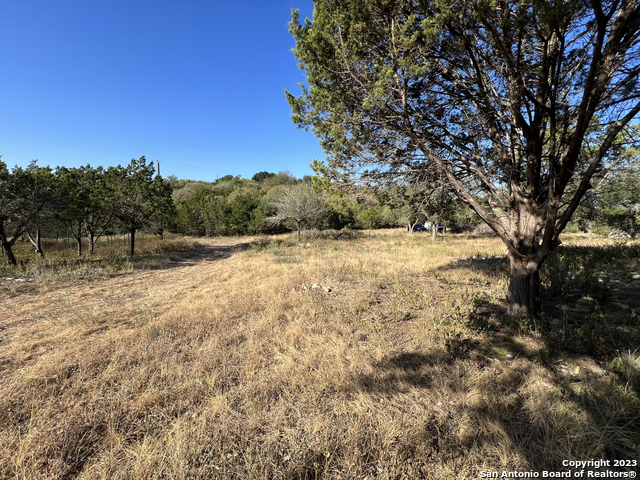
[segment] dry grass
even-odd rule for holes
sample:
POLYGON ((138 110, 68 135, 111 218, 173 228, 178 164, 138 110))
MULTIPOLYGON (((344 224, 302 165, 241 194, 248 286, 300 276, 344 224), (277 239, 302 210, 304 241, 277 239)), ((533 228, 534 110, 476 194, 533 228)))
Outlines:
POLYGON ((27 292, 5 292, 0 315, 0 476, 10 478, 478 478, 481 470, 562 470, 563 459, 639 459, 640 405, 635 385, 622 368, 637 368, 637 356, 630 352, 614 368, 577 350, 565 351, 549 335, 517 327, 504 316, 502 300, 507 280, 500 257, 505 250, 496 238, 447 237, 434 242, 422 236, 389 231, 354 240, 318 240, 303 248, 287 237, 202 240, 197 256, 176 259, 153 270, 126 269, 123 273, 67 283, 34 281, 27 292))

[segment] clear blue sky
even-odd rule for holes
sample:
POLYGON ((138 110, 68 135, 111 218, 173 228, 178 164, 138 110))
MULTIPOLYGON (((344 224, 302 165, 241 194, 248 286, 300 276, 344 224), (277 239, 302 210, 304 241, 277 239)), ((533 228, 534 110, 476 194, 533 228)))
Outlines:
POLYGON ((290 109, 283 94, 285 88, 297 94, 304 77, 290 50, 295 44, 287 29, 291 7, 299 8, 302 17, 312 17, 312 0, 253 0, 241 2, 210 0, 168 1, 0 0, 0 151, 7 166, 24 165, 37 158, 39 165, 64 166, 127 164, 133 157, 160 161, 162 176, 208 180, 228 174, 250 178, 255 172, 288 170, 298 177, 311 173, 310 161, 326 158, 313 133, 297 130, 290 120, 290 109))

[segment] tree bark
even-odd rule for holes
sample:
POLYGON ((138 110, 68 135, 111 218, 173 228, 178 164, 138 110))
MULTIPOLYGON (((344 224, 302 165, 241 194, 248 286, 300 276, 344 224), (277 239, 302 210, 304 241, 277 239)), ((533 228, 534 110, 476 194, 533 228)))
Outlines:
POLYGON ((130 231, 130 254, 133 258, 134 254, 135 238, 136 230, 135 228, 132 228, 128 231, 130 231))
POLYGON ((78 232, 76 233, 73 228, 70 228, 71 231, 77 243, 77 250, 78 256, 82 256, 82 238, 81 234, 82 230, 82 226, 81 222, 78 222, 78 232))
POLYGON ((432 224, 432 240, 434 240, 437 238, 437 234, 438 230, 439 220, 438 218, 434 218, 434 220, 432 224))
POLYGON ((7 255, 8 263, 9 265, 13 266, 17 265, 17 262, 15 257, 12 251, 12 249, 10 245, 5 245, 4 247, 6 255, 7 255))
POLYGON ((89 243, 88 247, 89 249, 89 253, 91 256, 94 252, 94 243, 95 243, 94 239, 94 235, 92 231, 90 230, 88 231, 89 243))
POLYGON ((12 240, 8 239, 5 233, 4 226, 2 222, 0 222, 0 242, 2 246, 7 257, 8 265, 15 266, 17 263, 16 259, 12 251, 12 245, 16 240, 15 231, 12 240))
POLYGON ((510 283, 507 296, 509 314, 518 317, 536 317, 540 312, 541 303, 540 294, 540 279, 539 272, 542 261, 533 261, 526 258, 519 258, 509 254, 511 269, 511 274, 510 283))
POLYGON ((3 245, 5 253, 7 257, 8 263, 8 265, 13 266, 15 266, 17 263, 16 259, 12 251, 12 246, 10 242, 3 242, 2 246, 3 245))
POLYGON ((36 231, 36 236, 35 241, 32 237, 28 231, 26 232, 29 240, 35 248, 35 252, 40 258, 44 258, 44 254, 41 245, 41 233, 39 228, 37 228, 36 231))

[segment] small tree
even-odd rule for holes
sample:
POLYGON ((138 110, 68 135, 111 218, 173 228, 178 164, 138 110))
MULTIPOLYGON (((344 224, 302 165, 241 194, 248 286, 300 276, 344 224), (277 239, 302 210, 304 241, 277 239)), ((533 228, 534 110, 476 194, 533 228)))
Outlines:
POLYGON ((154 179, 151 187, 156 203, 156 209, 153 214, 150 222, 154 233, 160 236, 162 241, 168 226, 171 225, 176 215, 176 210, 172 195, 173 189, 169 180, 163 178, 158 174, 154 179))
POLYGON ((322 221, 327 209, 324 197, 315 192, 311 186, 304 183, 285 188, 281 197, 273 203, 277 213, 267 219, 272 225, 279 225, 287 221, 291 221, 295 222, 297 229, 297 240, 300 241, 300 231, 302 226, 309 227, 319 225, 322 221))
POLYGON ((65 224, 77 242, 77 252, 78 256, 82 255, 82 237, 84 230, 84 222, 85 214, 84 210, 88 202, 89 192, 86 183, 86 171, 89 166, 85 169, 60 167, 56 171, 56 190, 59 203, 56 214, 56 218, 65 224))
POLYGON ((50 167, 38 167, 34 161, 27 169, 31 177, 30 187, 31 191, 31 205, 33 216, 25 232, 29 240, 34 247, 36 255, 41 258, 45 258, 41 243, 41 229, 46 225, 50 223, 54 216, 54 211, 57 205, 55 191, 55 178, 50 167), (33 236, 30 230, 34 232, 33 236))
POLYGON ((371 236, 371 230, 375 228, 379 228, 383 222, 382 212, 380 206, 376 205, 371 205, 366 207, 362 210, 358 216, 358 220, 359 220, 364 228, 368 228, 368 235, 371 236))
POLYGON ((51 200, 48 194, 50 190, 51 171, 49 167, 37 167, 34 161, 26 170, 16 166, 11 172, 0 159, 0 242, 4 248, 9 265, 16 265, 16 260, 12 250, 14 243, 26 232, 29 225, 39 218, 51 200))
POLYGON ((162 179, 154 180, 155 169, 151 161, 148 165, 143 155, 139 160, 133 159, 127 167, 118 166, 109 168, 107 172, 107 183, 114 193, 115 215, 130 233, 130 255, 133 256, 135 251, 135 238, 138 231, 150 223, 156 211, 165 203, 170 203, 171 186, 167 183, 167 187, 159 188, 158 183, 167 182, 162 179))

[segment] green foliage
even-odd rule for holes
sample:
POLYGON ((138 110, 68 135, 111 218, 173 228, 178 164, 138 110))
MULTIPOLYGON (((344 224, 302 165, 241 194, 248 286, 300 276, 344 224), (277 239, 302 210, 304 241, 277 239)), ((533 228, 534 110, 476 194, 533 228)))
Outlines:
POLYGON ((561 246, 551 255, 543 265, 540 271, 542 285, 551 294, 569 294, 573 289, 577 289, 586 294, 594 295, 599 302, 608 299, 608 289, 605 283, 601 280, 605 273, 613 269, 625 275, 630 275, 634 271, 640 268, 640 245, 619 245, 600 247, 572 246, 561 246))
POLYGON ((133 158, 127 167, 118 166, 109 168, 105 174, 106 182, 113 194, 114 204, 114 215, 129 232, 131 236, 130 247, 130 255, 134 254, 135 237, 137 232, 143 228, 151 225, 158 216, 171 215, 173 211, 173 201, 171 197, 171 186, 159 176, 154 177, 155 169, 152 162, 147 163, 144 156, 137 160, 133 158))
POLYGON ((356 225, 356 215, 354 211, 354 203, 347 200, 345 197, 333 196, 327 200, 327 212, 324 221, 324 228, 339 230, 345 228, 354 228, 356 225))
POLYGON ((262 172, 255 173, 251 179, 251 180, 255 182, 261 182, 268 178, 274 177, 277 174, 266 172, 268 171, 262 171, 262 172))
POLYGON ((603 199, 604 209, 603 214, 604 222, 610 227, 623 232, 635 239, 640 232, 640 161, 636 161, 636 165, 619 175, 610 182, 603 194, 603 199))
MULTIPOLYGON (((296 42, 294 54, 306 78, 299 96, 286 92, 292 120, 299 128, 312 129, 328 156, 325 164, 314 161, 312 169, 328 180, 315 182, 353 188, 364 184, 376 188, 387 185, 400 185, 422 189, 406 206, 403 218, 409 225, 426 217, 435 224, 447 215, 453 190, 502 239, 514 262, 526 257, 535 270, 559 243, 559 236, 573 215, 599 167, 615 154, 615 138, 638 115, 638 84, 633 73, 639 68, 637 11, 627 2, 613 3, 605 15, 599 3, 581 2, 562 3, 510 0, 499 2, 325 0, 316 2, 312 19, 302 20, 294 9, 289 29, 296 42), (594 134, 594 125, 603 127, 594 134)), ((514 283, 509 290, 509 311, 517 317, 535 316, 540 309, 535 274, 520 288, 514 283)), ((636 216, 617 208, 609 217, 619 228, 635 232, 636 216)))
POLYGON ((372 206, 362 210, 358 216, 358 221, 361 227, 370 229, 375 228, 379 228, 383 223, 383 217, 381 208, 378 206, 372 206))
POLYGON ((54 203, 55 196, 53 184, 53 173, 49 167, 38 167, 34 160, 26 169, 16 166, 10 171, 0 159, 0 242, 6 254, 9 265, 15 265, 16 261, 11 249, 17 239, 23 235, 32 224, 40 226, 51 213, 54 203))
POLYGON ((229 197, 229 212, 228 223, 231 233, 235 234, 258 233, 263 230, 264 216, 258 208, 261 204, 260 199, 261 193, 254 189, 241 189, 232 193, 229 197))

